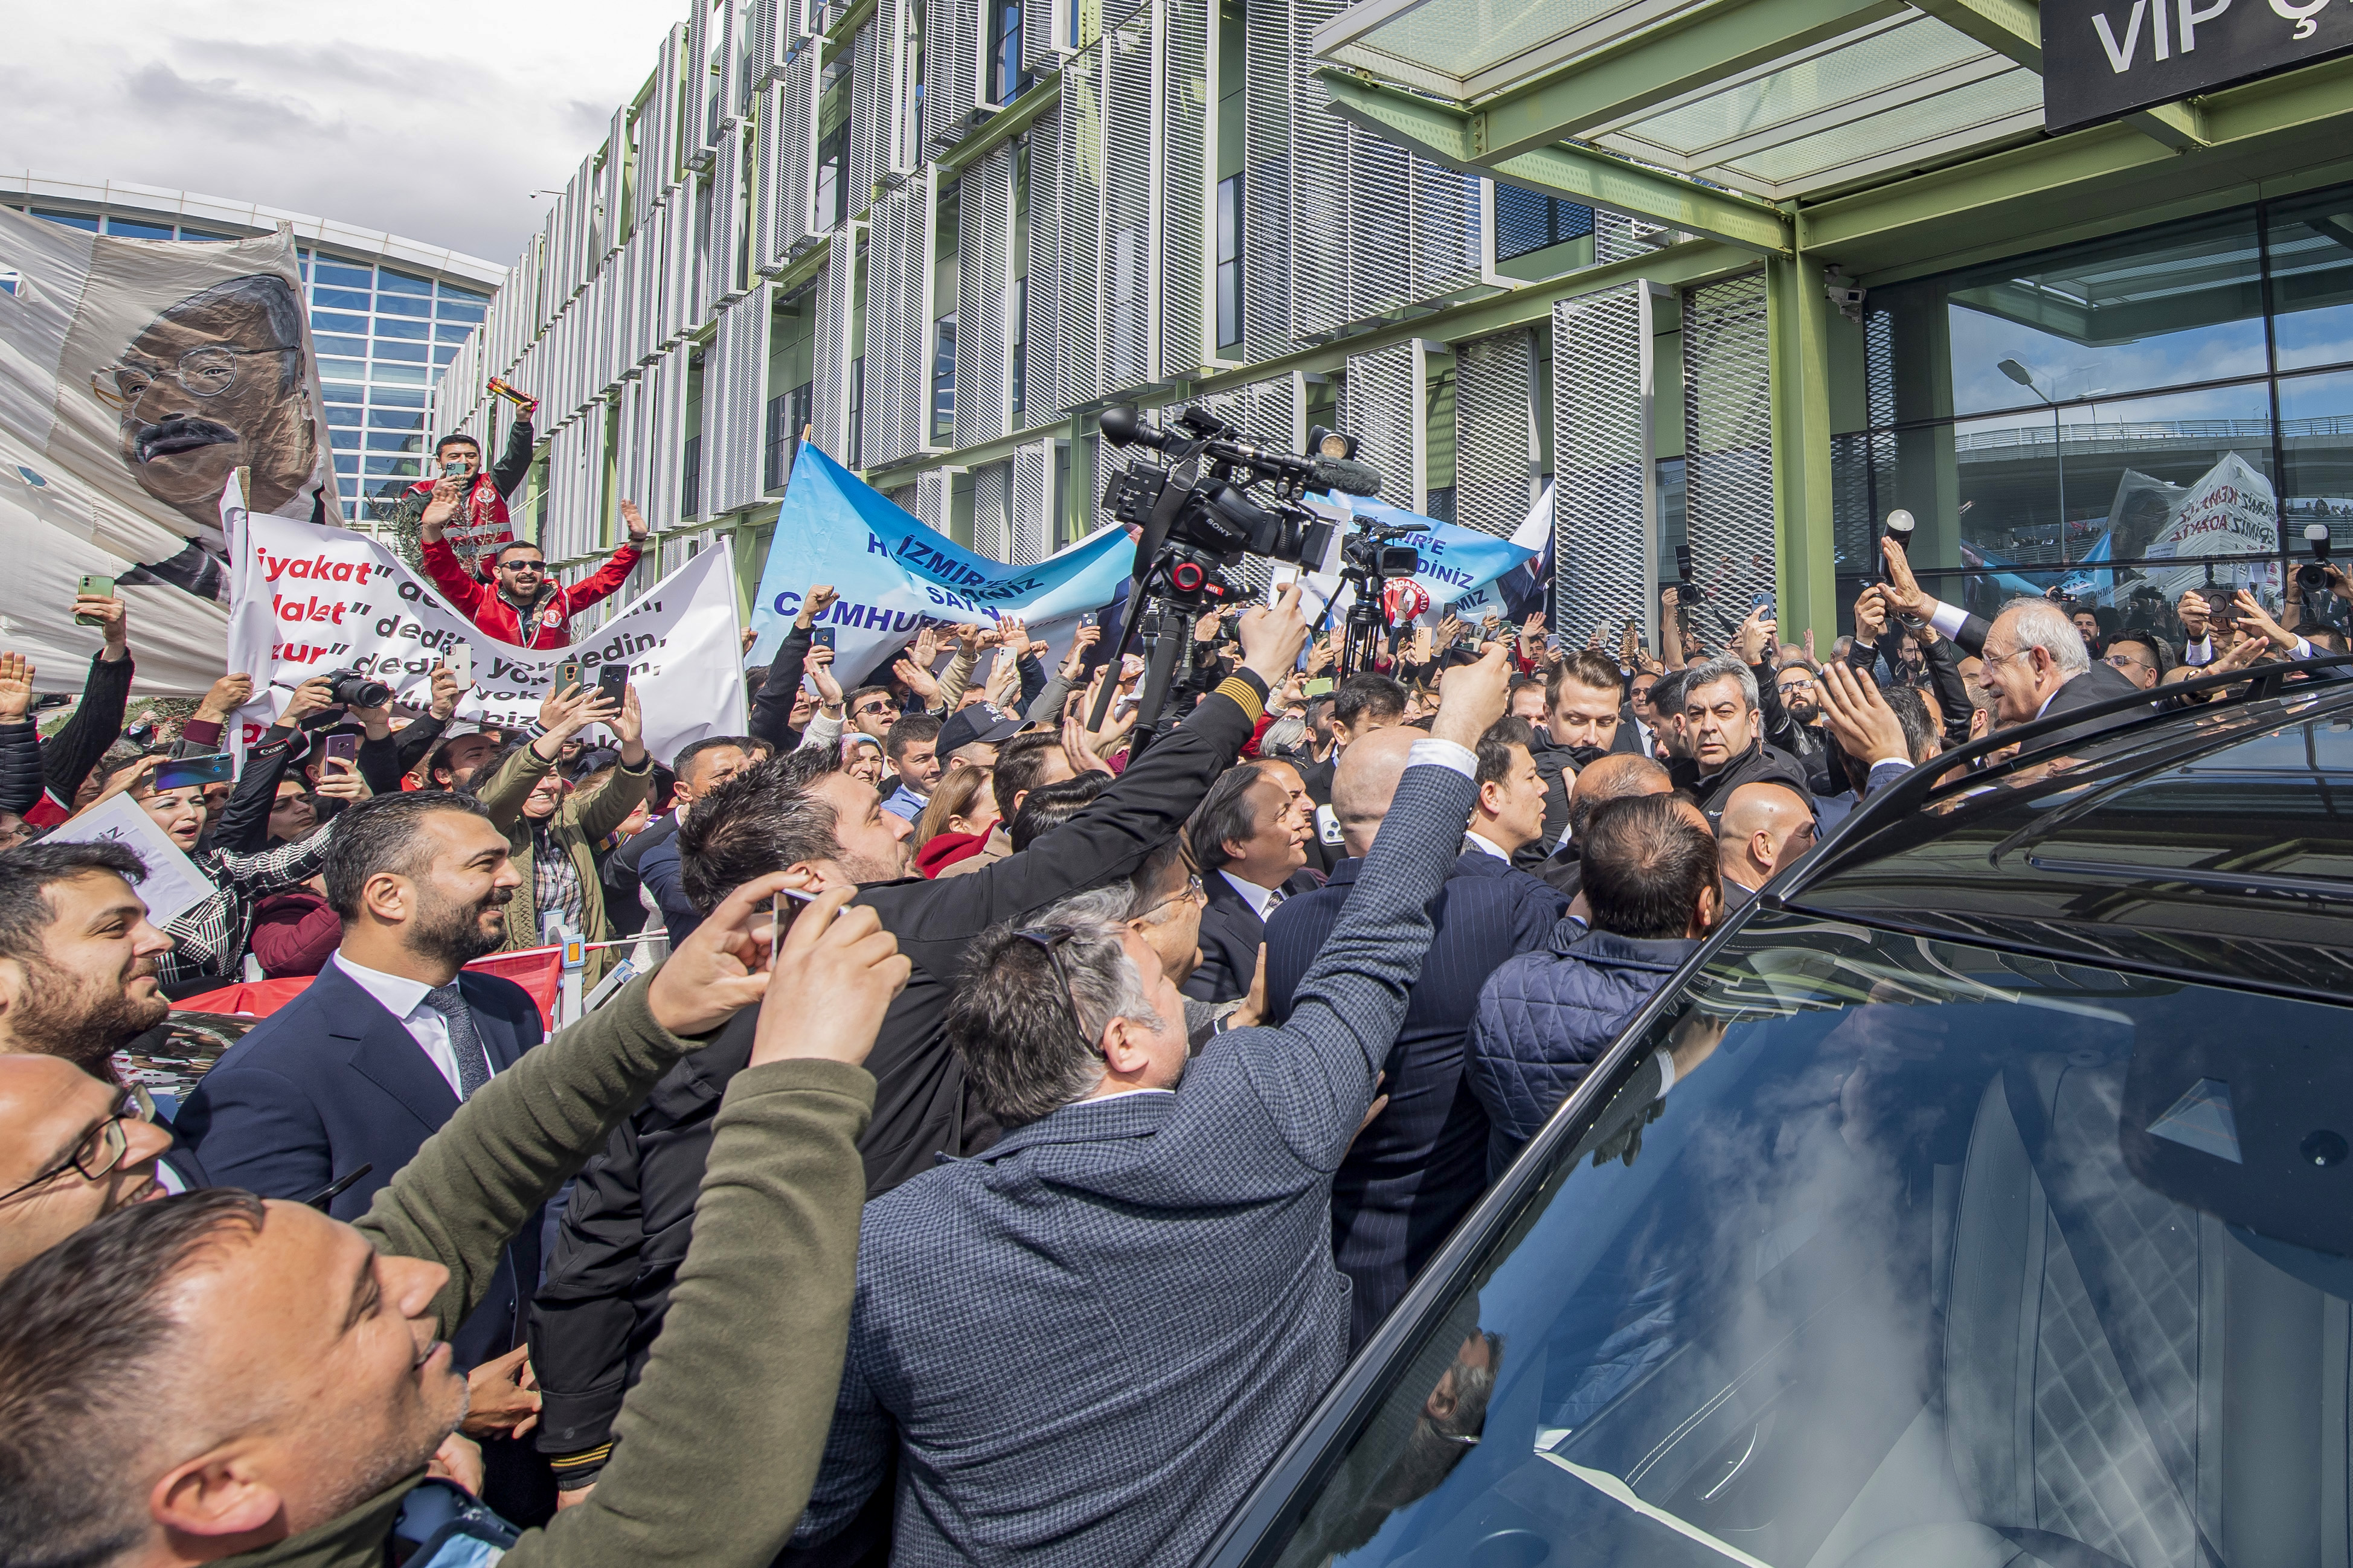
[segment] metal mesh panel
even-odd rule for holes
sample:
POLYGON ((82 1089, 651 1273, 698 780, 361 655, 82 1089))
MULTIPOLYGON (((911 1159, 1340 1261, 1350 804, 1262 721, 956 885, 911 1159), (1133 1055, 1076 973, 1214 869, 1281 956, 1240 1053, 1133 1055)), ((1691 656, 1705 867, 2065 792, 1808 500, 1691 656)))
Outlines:
POLYGON ((1160 375, 1178 377, 1207 363, 1214 354, 1213 326, 1208 317, 1208 237, 1215 232, 1213 205, 1215 183, 1209 160, 1215 108, 1209 78, 1214 10, 1206 0, 1167 0, 1156 9, 1164 38, 1161 194, 1160 375))
POLYGON ((1736 605, 1777 584, 1766 279, 1759 271, 1683 290, 1683 353, 1684 388, 1686 522, 1696 572, 1710 595, 1736 605))
POLYGON ((1021 565, 1041 561, 1050 552, 1053 510, 1054 441, 1043 440, 1018 447, 1009 464, 1009 520, 1012 541, 1011 562, 1021 565))
POLYGON ((1655 622, 1656 536, 1652 447, 1649 429, 1651 338, 1641 283, 1633 283, 1556 302, 1553 321, 1555 455, 1555 627, 1566 637, 1577 637, 1597 625, 1614 626, 1631 615, 1648 627, 1655 622))
POLYGON ((1022 16, 1022 58, 1024 70, 1041 75, 1056 68, 1060 62, 1054 35, 1054 7, 1050 0, 1025 0, 1022 16))
POLYGON ((964 139, 979 97, 978 68, 980 8, 975 0, 924 0, 923 57, 925 79, 922 132, 927 147, 944 152, 964 139))
POLYGON ((687 29, 682 126, 685 160, 695 164, 711 150, 716 129, 713 98, 713 79, 710 68, 714 48, 711 0, 691 0, 687 29))
POLYGON ((883 165, 884 102, 878 72, 877 24, 871 20, 857 29, 852 48, 851 109, 848 122, 849 156, 847 208, 849 217, 859 217, 868 210, 874 184, 883 165))
POLYGON ((1419 157, 1411 159, 1413 231, 1411 292, 1416 300, 1427 300, 1478 283, 1482 278, 1481 180, 1419 157))
POLYGON ((958 183, 957 334, 953 439, 959 447, 1010 433, 1010 381, 1008 372, 1012 282, 1009 250, 1014 148, 1002 144, 965 169, 958 183))
POLYGON ((1101 282, 1103 303, 1102 391, 1142 385, 1155 377, 1151 303, 1153 257, 1156 243, 1153 175, 1156 122, 1151 16, 1141 11, 1105 34, 1101 47, 1106 68, 1103 143, 1104 216, 1101 282))
POLYGON ((926 185, 916 180, 888 195, 875 206, 871 226, 866 308, 865 434, 861 455, 867 467, 900 460, 923 449, 929 431, 929 359, 931 323, 928 294, 931 205, 926 185))
POLYGON ((747 107, 744 64, 741 27, 744 20, 736 0, 722 0, 718 6, 716 72, 713 79, 714 101, 712 107, 722 130, 731 121, 741 120, 747 107))
MULTIPOLYGON (((1324 65, 1313 52, 1314 29, 1344 8, 1338 0, 1291 0, 1286 68, 1292 100, 1291 210, 1294 243, 1289 260, 1292 272, 1290 333, 1299 339, 1331 333, 1346 319, 1351 294, 1348 251, 1335 240, 1349 232, 1348 144, 1352 135, 1363 135, 1328 111, 1328 92, 1315 73, 1324 65)), ((1390 199, 1402 191, 1401 181, 1390 199)))
POLYGON ((1060 111, 1059 107, 1035 123, 1029 153, 1027 191, 1026 333, 1023 364, 1026 421, 1033 424, 1067 408, 1073 400, 1061 395, 1058 366, 1060 329, 1060 282, 1062 222, 1060 172, 1060 111))
POLYGON ((1456 344, 1456 521, 1492 534, 1509 536, 1524 520, 1534 498, 1534 475, 1538 456, 1535 343, 1527 329, 1516 329, 1456 344))
POLYGON ((878 174, 913 174, 920 164, 918 127, 913 122, 917 85, 914 68, 919 47, 914 23, 913 0, 878 0, 875 15, 879 104, 881 111, 875 128, 879 146, 878 174))
POLYGON ((815 145, 817 135, 818 49, 804 48, 786 69, 783 80, 773 89, 772 107, 780 122, 776 136, 776 153, 773 254, 786 256, 798 242, 815 233, 815 145))
POLYGON ((711 204, 709 274, 703 296, 713 309, 725 303, 742 288, 743 246, 740 226, 743 205, 742 135, 739 126, 721 132, 707 196, 711 204))
POLYGON ((1243 230, 1244 353, 1251 359, 1271 358, 1289 347, 1293 216, 1291 200, 1292 49, 1289 0, 1267 0, 1246 7, 1244 15, 1244 111, 1243 230))
POLYGON ((1596 265, 1604 265, 1650 255, 1672 236, 1666 226, 1646 222, 1596 208, 1592 219, 1596 265))
POLYGON ((1297 392, 1292 377, 1281 376, 1246 384, 1240 388, 1214 395, 1204 400, 1209 410, 1241 429, 1248 437, 1288 449, 1296 441, 1297 392))
POLYGON ((973 547, 977 552, 995 560, 1011 562, 1013 544, 1009 505, 1010 463, 995 463, 973 469, 973 547))
POLYGON ((828 253, 823 279, 816 290, 817 309, 813 328, 812 391, 814 439, 818 447, 838 461, 848 460, 848 397, 850 273, 853 263, 851 236, 837 231, 827 240, 828 253))
POLYGON ((1345 201, 1348 292, 1339 312, 1341 319, 1356 321, 1399 309, 1410 298, 1413 207, 1409 199, 1409 157, 1401 147, 1350 125, 1342 128, 1348 164, 1345 201))
POLYGON ((949 470, 933 468, 918 474, 915 488, 916 517, 926 526, 943 534, 949 532, 953 479, 949 470))
POLYGON ((883 491, 884 499, 913 515, 916 513, 918 505, 917 486, 910 484, 883 491))
POLYGON ((1382 474, 1380 498, 1396 506, 1413 507, 1413 473, 1421 411, 1416 353, 1411 343, 1398 343, 1367 353, 1348 357, 1340 408, 1341 424, 1359 438, 1358 458, 1382 474))
POLYGON ((1103 132, 1101 83, 1103 44, 1099 40, 1066 65, 1054 152, 1061 220, 1057 269, 1058 321, 1055 387, 1060 407, 1072 405, 1098 396, 1103 389, 1100 358, 1103 244, 1103 132))
POLYGON ((765 385, 774 288, 763 284, 721 311, 706 366, 702 405, 700 511, 709 515, 724 514, 760 500, 760 467, 764 453, 765 385))

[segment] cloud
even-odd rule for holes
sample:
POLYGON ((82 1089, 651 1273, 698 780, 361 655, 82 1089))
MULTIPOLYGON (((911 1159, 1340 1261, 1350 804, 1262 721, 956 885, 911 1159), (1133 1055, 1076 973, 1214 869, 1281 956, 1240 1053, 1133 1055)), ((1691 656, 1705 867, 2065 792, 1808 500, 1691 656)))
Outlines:
POLYGON ((190 80, 162 61, 152 61, 129 73, 123 82, 124 112, 169 121, 186 133, 205 140, 223 136, 268 142, 281 147, 291 132, 339 141, 349 140, 348 123, 322 117, 298 99, 254 91, 231 78, 190 80))

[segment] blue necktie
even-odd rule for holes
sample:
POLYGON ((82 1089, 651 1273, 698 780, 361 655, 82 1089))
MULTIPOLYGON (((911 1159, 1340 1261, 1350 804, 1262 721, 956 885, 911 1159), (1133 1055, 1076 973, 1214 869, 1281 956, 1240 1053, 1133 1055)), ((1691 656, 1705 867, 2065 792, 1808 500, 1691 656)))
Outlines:
POLYGON ((460 993, 456 982, 427 991, 425 1004, 444 1016, 459 1075, 458 1095, 461 1101, 470 1099, 491 1077, 487 1056, 469 1008, 460 993))

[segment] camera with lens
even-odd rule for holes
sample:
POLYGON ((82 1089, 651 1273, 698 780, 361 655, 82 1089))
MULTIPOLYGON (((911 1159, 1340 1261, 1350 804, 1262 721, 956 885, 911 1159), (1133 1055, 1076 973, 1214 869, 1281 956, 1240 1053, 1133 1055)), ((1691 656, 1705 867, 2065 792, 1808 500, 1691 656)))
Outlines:
POLYGON ((1342 540, 1343 575, 1360 574, 1369 578, 1381 579, 1409 576, 1419 571, 1419 551, 1415 546, 1388 542, 1418 531, 1409 525, 1386 525, 1360 522, 1356 531, 1342 540))
POLYGON ((382 706, 391 701, 392 692, 388 686, 348 669, 330 672, 325 678, 330 681, 333 702, 344 706, 373 707, 382 706))
POLYGON ((1692 605, 1704 603, 1706 596, 1704 587, 1696 581, 1692 549, 1687 543, 1674 546, 1678 576, 1678 603, 1683 605, 1692 605))
POLYGON ((1115 446, 1153 447, 1176 465, 1198 458, 1207 469, 1197 478, 1180 479, 1173 469, 1138 461, 1109 478, 1102 504, 1124 522, 1150 533, 1156 520, 1167 513, 1161 545, 1198 555, 1201 567, 1229 564, 1248 553, 1289 564, 1319 565, 1330 551, 1334 525, 1300 504, 1310 487, 1376 494, 1379 477, 1353 459, 1353 440, 1318 429, 1320 456, 1306 458, 1246 440, 1239 430, 1198 405, 1181 409, 1169 431, 1147 426, 1131 405, 1113 405, 1098 416, 1102 434, 1115 446), (1269 491, 1264 506, 1245 492, 1262 483, 1269 491))

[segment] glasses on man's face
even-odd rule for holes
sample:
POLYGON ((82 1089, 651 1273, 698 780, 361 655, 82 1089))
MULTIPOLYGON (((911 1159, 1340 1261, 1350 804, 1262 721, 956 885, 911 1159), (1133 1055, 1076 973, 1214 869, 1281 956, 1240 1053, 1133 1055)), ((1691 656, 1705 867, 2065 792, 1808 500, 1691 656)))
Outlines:
POLYGON ((896 704, 886 700, 875 700, 860 706, 855 711, 860 716, 896 715, 901 711, 896 704))
POLYGON ((87 1180, 95 1182, 115 1170, 128 1154, 129 1143, 125 1122, 153 1121, 152 1110, 138 1099, 127 1097, 115 1112, 91 1128, 67 1160, 47 1169, 16 1188, 0 1194, 0 1204, 45 1184, 71 1171, 79 1173, 87 1180))
POLYGON ((1207 903, 1206 885, 1198 875, 1189 876, 1185 887, 1153 904, 1132 919, 1135 921, 1149 921, 1160 910, 1178 902, 1207 903))
POLYGON ((1068 927, 1058 927, 1049 930, 1022 930, 1016 932, 1018 936, 1038 945, 1045 952, 1056 980, 1062 1011, 1070 1022, 1074 1037, 1086 1053, 1100 1057, 1103 1053, 1099 1044, 1090 1040, 1077 1013, 1071 985, 1060 956, 1060 948, 1073 938, 1075 932, 1068 927))
POLYGON ((1810 678, 1800 678, 1779 683, 1778 689, 1784 697, 1801 690, 1810 691, 1815 688, 1815 682, 1810 678))
POLYGON ((2122 655, 2109 655, 2102 661, 2114 668, 2126 672, 2149 668, 2139 659, 2122 655))
POLYGON ((543 560, 520 559, 498 563, 498 570, 524 574, 538 574, 544 570, 543 560))
POLYGON ((100 369, 92 375, 93 389, 101 400, 119 410, 126 410, 138 402, 159 378, 170 378, 193 397, 210 399, 234 389, 239 374, 238 361, 244 357, 300 352, 297 345, 280 345, 251 349, 206 344, 185 352, 170 370, 155 365, 121 364, 100 369))

